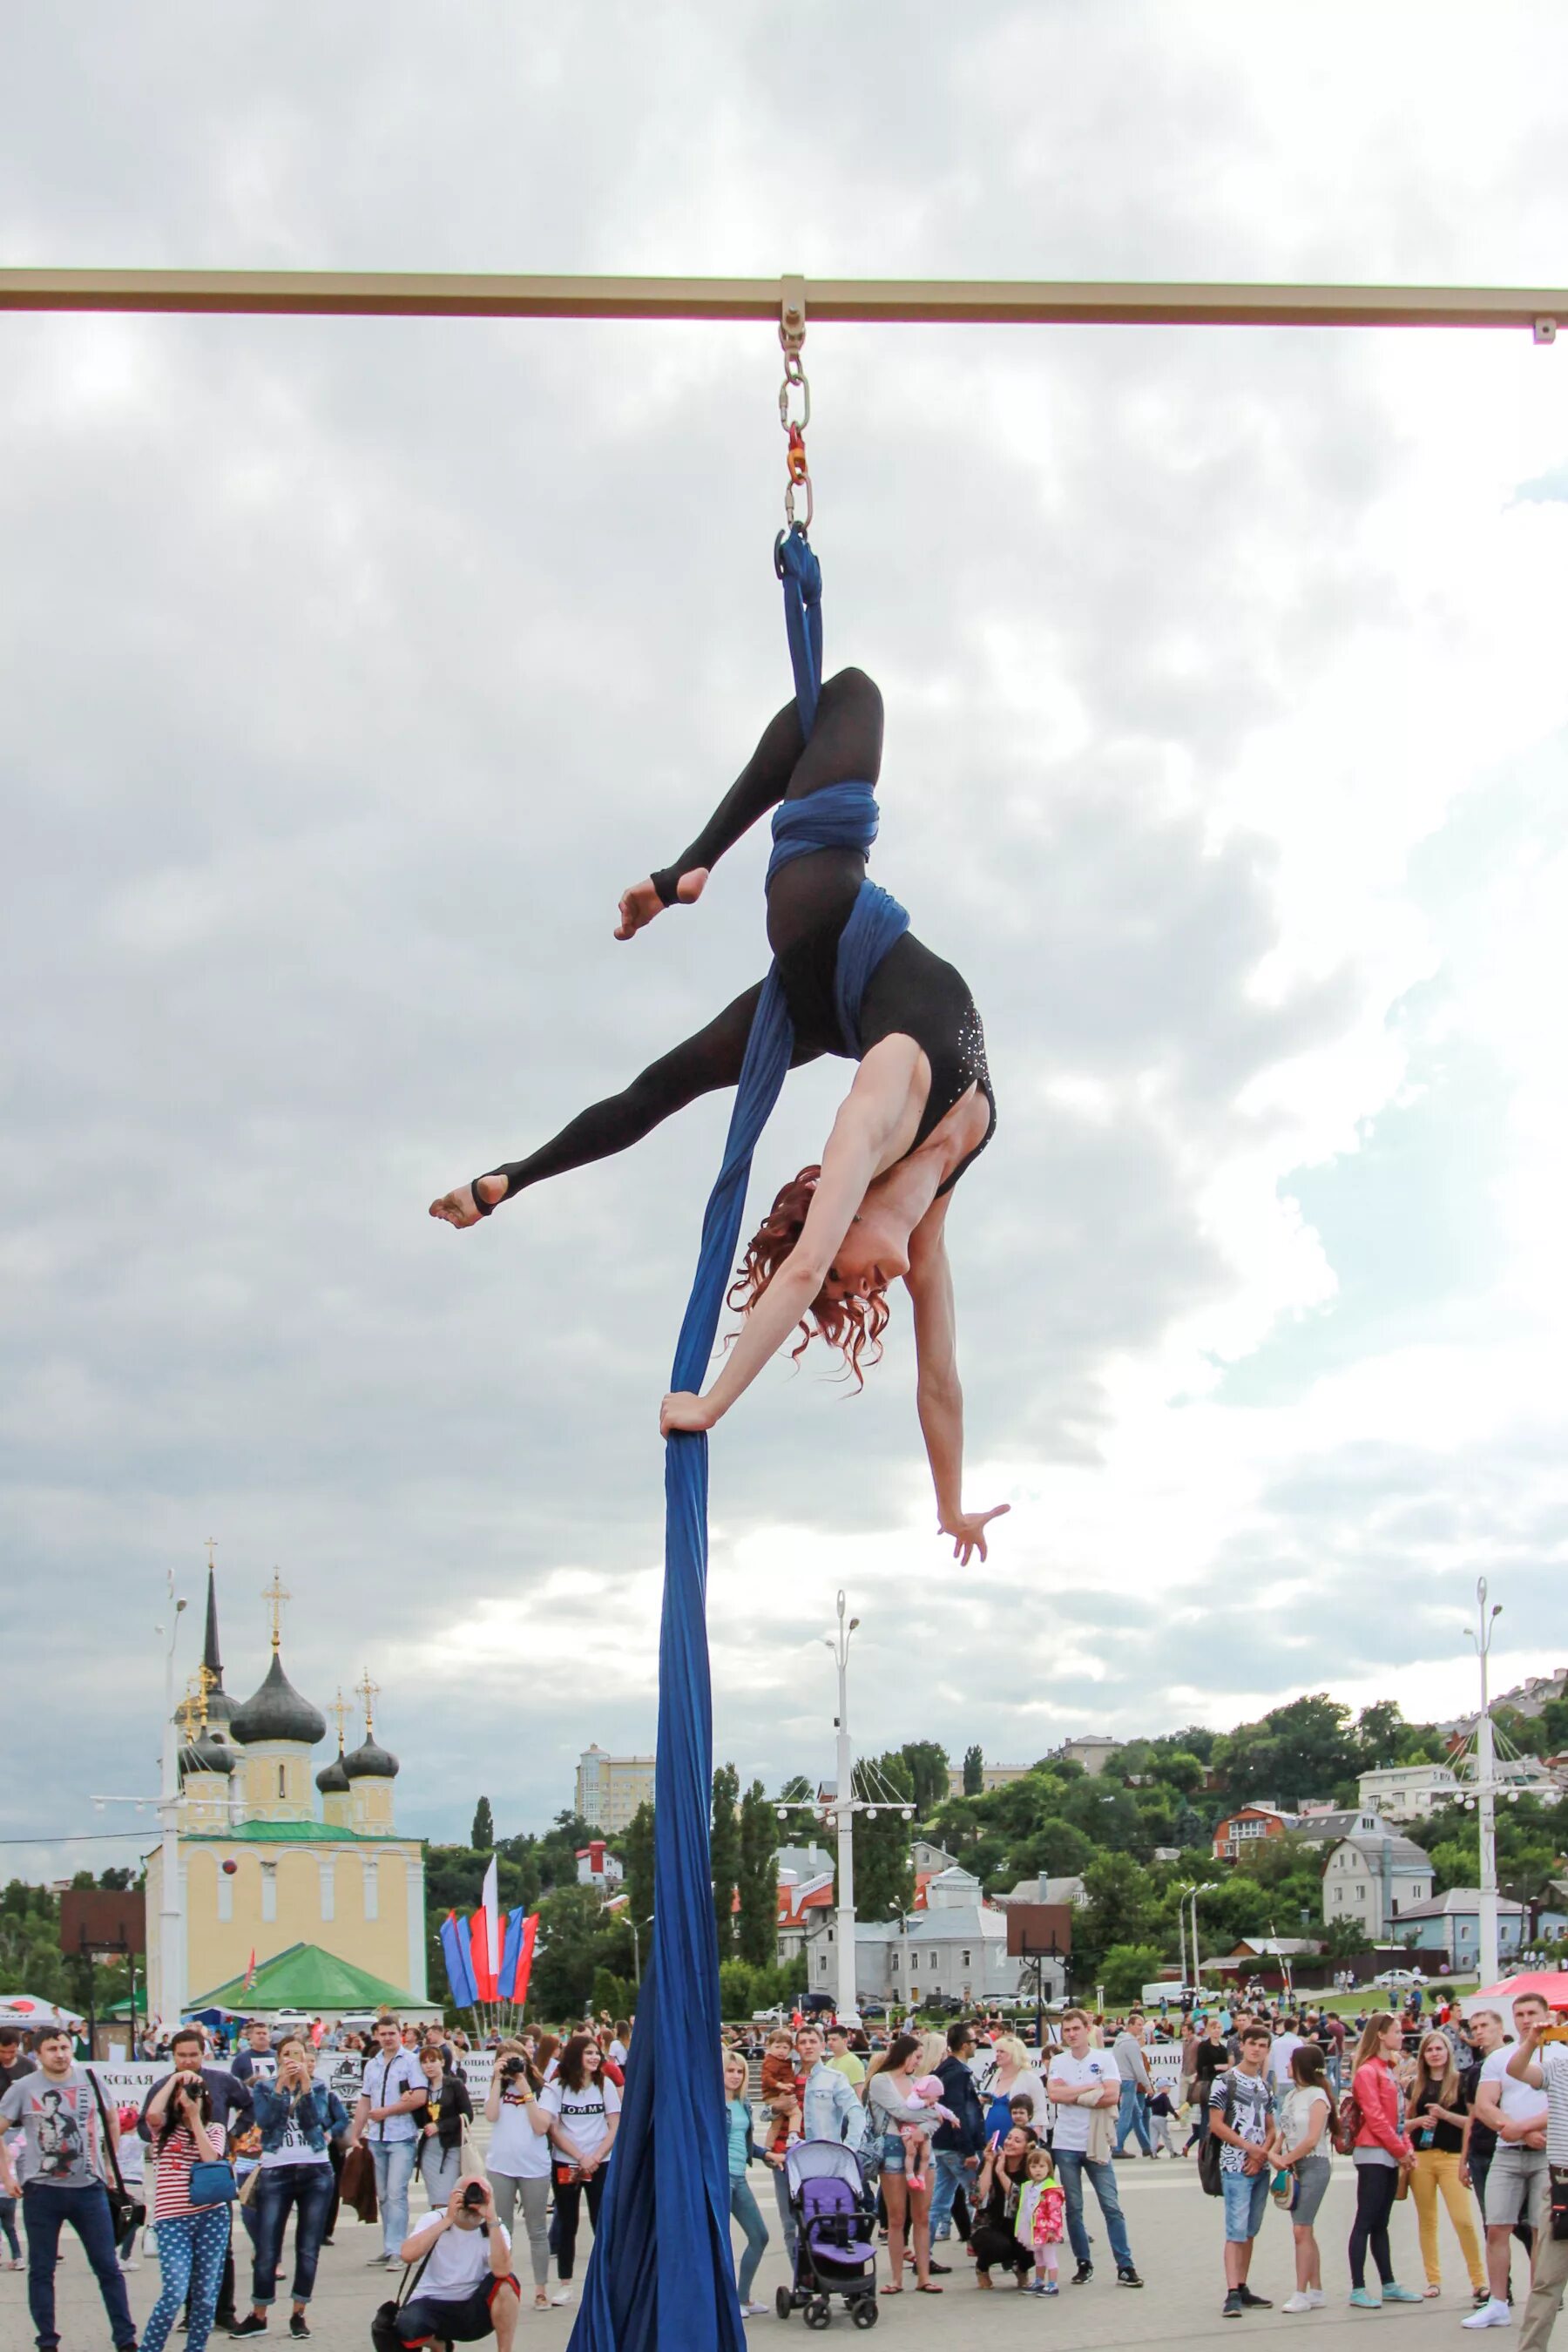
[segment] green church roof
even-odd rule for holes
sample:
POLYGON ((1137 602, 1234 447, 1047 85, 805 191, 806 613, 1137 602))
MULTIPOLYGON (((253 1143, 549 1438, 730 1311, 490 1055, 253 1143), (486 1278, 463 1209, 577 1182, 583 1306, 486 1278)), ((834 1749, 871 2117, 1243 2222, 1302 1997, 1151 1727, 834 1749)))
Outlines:
POLYGON ((252 1819, 227 1829, 184 1833, 183 1843, 210 1843, 219 1844, 262 1843, 293 1843, 310 1844, 331 1843, 393 1843, 416 1845, 419 1840, 395 1832, 368 1832, 316 1821, 252 1819))
POLYGON ((298 1943, 275 1955, 259 1966, 248 1988, 241 1976, 189 2000, 189 2011, 216 2005, 243 2011, 293 2009, 317 2014, 329 2011, 369 2009, 384 2005, 397 2009, 426 2009, 432 2005, 405 1988, 396 1987, 318 1946, 298 1943))

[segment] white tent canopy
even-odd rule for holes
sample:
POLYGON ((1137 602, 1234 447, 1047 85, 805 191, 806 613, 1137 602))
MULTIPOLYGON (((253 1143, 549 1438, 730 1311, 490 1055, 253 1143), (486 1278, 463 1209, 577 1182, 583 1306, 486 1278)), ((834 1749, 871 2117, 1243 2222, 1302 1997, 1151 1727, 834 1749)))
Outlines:
POLYGON ((80 2026, 84 2021, 79 2013, 62 2009, 52 2000, 20 1991, 8 1995, 0 1993, 0 2026, 10 2026, 24 2032, 37 2032, 46 2024, 80 2026))

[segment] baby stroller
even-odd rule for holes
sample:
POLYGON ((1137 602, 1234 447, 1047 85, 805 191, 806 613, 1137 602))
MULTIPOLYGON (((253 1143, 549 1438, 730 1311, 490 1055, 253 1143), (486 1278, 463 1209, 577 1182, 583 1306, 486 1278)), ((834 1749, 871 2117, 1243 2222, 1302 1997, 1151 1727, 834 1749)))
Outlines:
POLYGON ((832 2296, 840 2295, 856 2326, 872 2327, 879 2316, 876 2296, 875 2200, 867 2188, 859 2160, 849 2147, 836 2141, 816 2140, 797 2144, 785 2157, 786 2189, 798 2231, 793 2284, 778 2288, 774 2305, 781 2320, 802 2308, 806 2326, 824 2329, 830 2322, 832 2296))

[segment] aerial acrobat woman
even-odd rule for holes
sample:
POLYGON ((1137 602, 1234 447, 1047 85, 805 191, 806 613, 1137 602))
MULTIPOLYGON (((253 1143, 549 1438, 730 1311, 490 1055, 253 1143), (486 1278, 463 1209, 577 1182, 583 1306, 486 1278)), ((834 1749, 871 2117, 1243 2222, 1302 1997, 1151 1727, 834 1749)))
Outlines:
MULTIPOLYGON (((902 1276, 912 1300, 921 1426, 934 1483, 941 1531, 953 1538, 955 1559, 986 1558, 986 1525, 1009 1507, 967 1512, 963 1506, 963 1398, 957 1372, 953 1291, 943 1232, 955 1183, 992 1137, 996 1114, 980 1018, 963 977, 906 931, 876 965, 860 1003, 860 1062, 821 1158, 784 1187, 750 1245, 729 1298, 745 1320, 708 1391, 666 1396, 660 1432, 709 1430, 730 1409, 797 1325, 805 1332, 796 1354, 816 1335, 839 1350, 858 1384, 867 1347, 879 1353, 889 1282, 902 1276)), ((616 938, 628 940, 666 908, 697 900, 715 863, 766 810, 851 781, 875 785, 882 754, 882 698, 872 679, 852 667, 826 681, 809 741, 794 700, 769 723, 751 760, 704 829, 676 864, 630 887, 621 899, 616 938)), ((737 1085, 761 982, 615 1096, 587 1108, 531 1155, 483 1174, 430 1204, 430 1215, 464 1230, 531 1185, 626 1149, 700 1094, 737 1085)), ((766 927, 795 1037, 792 1066, 847 1049, 834 1008, 837 944, 866 877, 863 847, 819 847, 784 863, 768 882, 766 927)))

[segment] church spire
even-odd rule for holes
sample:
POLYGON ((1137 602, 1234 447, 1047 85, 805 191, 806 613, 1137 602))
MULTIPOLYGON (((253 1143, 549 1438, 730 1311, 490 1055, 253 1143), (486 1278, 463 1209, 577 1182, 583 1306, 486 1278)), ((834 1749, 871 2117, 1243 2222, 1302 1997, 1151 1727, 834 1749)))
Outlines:
POLYGON ((214 1679, 210 1687, 221 1687, 222 1671, 216 1615, 215 1570, 211 1559, 212 1545, 209 1539, 209 1559, 203 1665, 214 1679))

